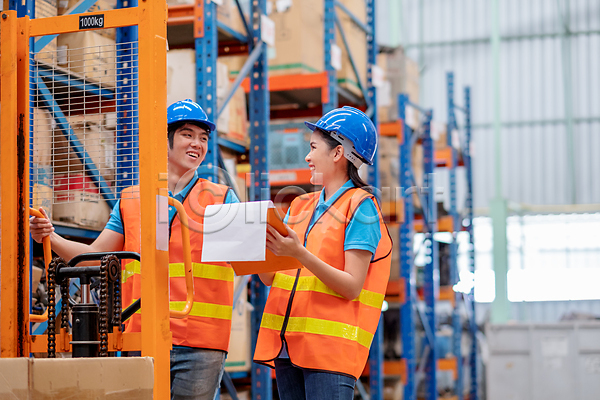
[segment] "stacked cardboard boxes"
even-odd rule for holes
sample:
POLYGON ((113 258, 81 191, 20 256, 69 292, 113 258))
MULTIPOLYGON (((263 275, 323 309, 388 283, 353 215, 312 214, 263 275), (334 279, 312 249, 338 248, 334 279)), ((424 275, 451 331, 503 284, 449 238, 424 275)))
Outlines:
MULTIPOLYGON (((188 49, 178 49, 167 52, 167 103, 171 104, 179 100, 196 99, 196 74, 195 51, 188 49)), ((246 96, 241 86, 236 91, 217 121, 218 134, 238 143, 245 145, 249 143, 246 103, 246 96)), ((217 66, 217 104, 220 108, 229 92, 230 84, 227 65, 218 61, 217 66)), ((205 110, 215 116, 218 110, 205 110)))
MULTIPOLYGON (((270 18, 275 24, 275 46, 269 49, 269 76, 311 73, 324 71, 324 5, 323 0, 281 0, 272 2, 270 18)), ((366 33, 346 14, 338 9, 337 13, 362 83, 366 84, 366 54, 367 50, 366 33)), ((341 36, 338 31, 335 44, 341 51, 341 69, 337 72, 338 82, 340 86, 358 96, 362 96, 356 75, 349 61, 348 52, 343 43, 341 36)), ((343 4, 361 21, 366 21, 366 8, 364 0, 342 0, 343 4)), ((219 59, 228 65, 230 77, 236 76, 245 62, 246 56, 228 56, 219 59)))
MULTIPOLYGON (((57 17, 57 0, 37 0, 35 4, 35 17, 36 19, 52 17, 57 17)), ((57 38, 54 38, 34 56, 36 60, 49 65, 56 65, 57 38)))
MULTIPOLYGON (((402 93, 408 94, 409 100, 415 104, 419 104, 419 73, 418 64, 413 60, 407 57, 402 47, 398 47, 392 53, 383 53, 378 56, 377 64, 383 71, 385 76, 383 86, 378 92, 378 102, 379 110, 378 114, 380 122, 388 122, 398 120, 398 95, 402 93)), ((408 125, 415 130, 419 125, 419 117, 418 112, 411 107, 407 107, 406 114, 406 118, 408 125)))
MULTIPOLYGON (((116 9, 116 0, 97 0, 93 5, 92 4, 86 12, 100 12, 108 10, 116 9)), ((58 0, 58 15, 65 15, 77 5, 81 0, 58 0)), ((94 33, 104 36, 115 41, 116 33, 115 27, 110 29, 105 29, 95 30, 94 33)), ((36 13, 37 11, 37 4, 36 6, 36 13)))

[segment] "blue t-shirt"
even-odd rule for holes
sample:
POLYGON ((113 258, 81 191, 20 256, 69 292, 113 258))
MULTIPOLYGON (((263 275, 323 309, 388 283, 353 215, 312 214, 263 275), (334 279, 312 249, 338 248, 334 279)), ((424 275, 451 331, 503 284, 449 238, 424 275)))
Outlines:
MULTIPOLYGON (((120 210, 120 200, 118 200, 113 208, 108 222, 105 227, 106 228, 121 234, 124 234, 122 220, 120 210)), ((170 190, 169 192, 169 196, 183 203, 184 199, 195 184, 200 179, 196 170, 196 172, 190 182, 181 191, 174 195, 170 190)), ((239 203, 239 200, 233 190, 228 190, 224 204, 234 203, 239 203)), ((169 221, 172 221, 176 213, 175 207, 169 205, 169 221)))
MULTIPOLYGON (((379 222, 379 215, 376 207, 372 199, 368 199, 360 204, 345 230, 344 247, 344 251, 355 249, 369 251, 374 254, 381 238, 381 232, 379 222)), ((347 189, 355 187, 350 179, 344 185, 325 201, 325 192, 322 190, 310 223, 308 229, 310 229, 319 218, 347 189)), ((289 210, 283 221, 287 223, 289 216, 289 210)))

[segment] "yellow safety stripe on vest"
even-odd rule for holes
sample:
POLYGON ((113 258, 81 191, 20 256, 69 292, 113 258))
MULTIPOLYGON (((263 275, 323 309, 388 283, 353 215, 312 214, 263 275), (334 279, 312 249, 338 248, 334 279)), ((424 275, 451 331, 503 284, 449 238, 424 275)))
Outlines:
POLYGON ((141 269, 140 262, 136 260, 133 260, 125 265, 125 269, 121 272, 122 276, 121 279, 122 283, 125 283, 129 278, 135 274, 139 274, 141 273, 141 269))
MULTIPOLYGON (((312 291, 326 294, 341 298, 344 297, 340 295, 326 285, 315 276, 306 276, 302 277, 299 277, 299 281, 295 291, 312 291)), ((360 295, 352 301, 358 301, 365 305, 380 309, 382 307, 384 299, 384 294, 381 294, 363 289, 362 288, 360 295)), ((274 287, 290 291, 292 290, 295 277, 283 274, 277 274, 271 286, 274 287)))
MULTIPOLYGON (((232 268, 222 266, 198 263, 192 263, 193 267, 193 276, 196 277, 233 282, 234 278, 234 273, 232 268)), ((122 283, 125 283, 127 279, 135 274, 141 274, 141 268, 140 264, 136 259, 126 265, 124 270, 122 272, 122 283)), ((173 263, 169 265, 169 277, 185 277, 184 263, 173 263)))
MULTIPOLYGON (((306 317, 290 317, 286 328, 286 332, 316 334, 337 337, 353 341, 369 349, 374 335, 356 326, 340 322, 306 317)), ((261 328, 272 329, 272 330, 281 331, 284 320, 284 316, 264 313, 261 323, 261 328)))
MULTIPOLYGON (((191 310, 189 315, 192 316, 212 318, 220 319, 231 320, 232 314, 232 306, 220 305, 208 303, 194 302, 191 310)), ((170 309, 176 311, 182 311, 186 303, 185 301, 170 301, 170 309)))
MULTIPOLYGON (((234 273, 232 268, 223 266, 199 263, 192 263, 193 269, 193 276, 209 279, 228 281, 233 282, 234 278, 234 273)), ((169 266, 169 277, 185 277, 184 263, 171 263, 169 266)))

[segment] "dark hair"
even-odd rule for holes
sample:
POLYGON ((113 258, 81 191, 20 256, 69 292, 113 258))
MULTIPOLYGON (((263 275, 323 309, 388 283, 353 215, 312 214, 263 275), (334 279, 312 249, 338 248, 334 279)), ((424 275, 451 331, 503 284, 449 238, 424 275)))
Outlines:
MULTIPOLYGON (((362 180, 359 174, 358 170, 354 164, 347 159, 347 174, 349 178, 353 183, 356 187, 361 188, 369 193, 373 193, 372 187, 362 180)), ((331 151, 338 146, 342 146, 339 142, 333 138, 326 132, 320 129, 315 130, 315 132, 318 132, 324 140, 328 146, 331 151)))
POLYGON ((174 122, 168 125, 168 142, 171 149, 173 148, 173 140, 175 132, 182 127, 187 124, 191 124, 199 127, 200 128, 205 130, 210 135, 210 129, 207 125, 200 123, 192 121, 177 121, 179 122, 174 122))

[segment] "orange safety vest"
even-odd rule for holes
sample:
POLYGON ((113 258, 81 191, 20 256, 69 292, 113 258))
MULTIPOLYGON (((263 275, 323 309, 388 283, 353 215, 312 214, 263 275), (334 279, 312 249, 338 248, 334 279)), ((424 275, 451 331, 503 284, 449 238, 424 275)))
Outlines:
MULTIPOLYGON (((380 217, 379 224, 382 235, 369 269, 360 295, 355 300, 348 300, 332 290, 306 268, 277 272, 274 278, 263 314, 254 357, 255 361, 273 367, 285 340, 290 361, 299 367, 348 375, 358 379, 363 370, 367 360, 371 343, 378 325, 390 271, 392 242, 375 200, 380 217)), ((306 248, 320 259, 335 268, 344 270, 345 263, 344 246, 345 230, 359 205, 364 201, 375 198, 363 189, 353 188, 344 192, 307 232, 308 227, 320 196, 320 192, 303 195, 295 199, 291 204, 288 224, 304 242, 306 248)))
MULTIPOLYGON (((182 202, 188 216, 195 292, 193 306, 189 315, 183 319, 170 318, 170 324, 174 345, 228 351, 232 314, 234 273, 229 263, 202 263, 201 258, 203 239, 203 224, 205 207, 214 204, 224 204, 229 187, 216 184, 200 178, 182 202)), ((181 222, 177 213, 170 224, 169 258, 170 310, 181 310, 185 307, 186 293, 185 274, 181 238, 181 222)), ((139 187, 135 186, 123 190, 120 205, 125 237, 124 250, 137 252, 141 250, 140 233, 141 222, 140 214, 139 187)), ((127 260, 122 264, 122 303, 125 308, 140 298, 141 287, 140 262, 127 260)), ((141 314, 139 310, 126 323, 126 332, 139 332, 141 328, 141 314)))

